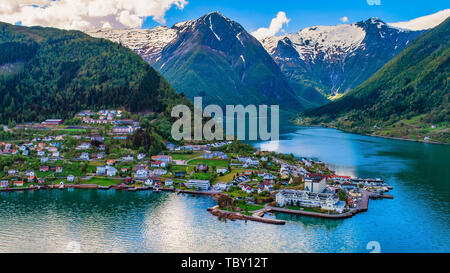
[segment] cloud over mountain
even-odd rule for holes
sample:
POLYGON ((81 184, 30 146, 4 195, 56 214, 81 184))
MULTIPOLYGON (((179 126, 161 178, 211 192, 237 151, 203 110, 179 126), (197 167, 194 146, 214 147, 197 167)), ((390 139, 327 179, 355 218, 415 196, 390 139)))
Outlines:
POLYGON ((79 0, 0 0, 0 21, 2 21, 14 24, 19 23, 26 26, 38 25, 55 27, 65 29, 75 29, 82 30, 105 27, 120 28, 133 28, 140 27, 146 17, 151 17, 156 21, 160 23, 165 23, 165 13, 173 7, 183 9, 188 4, 188 0, 79 0))
POLYGON ((285 12, 281 11, 280 11, 275 18, 273 18, 270 24, 269 28, 260 28, 253 32, 251 34, 255 37, 260 40, 265 38, 267 37, 274 36, 280 32, 285 24, 287 25, 290 21, 285 12))

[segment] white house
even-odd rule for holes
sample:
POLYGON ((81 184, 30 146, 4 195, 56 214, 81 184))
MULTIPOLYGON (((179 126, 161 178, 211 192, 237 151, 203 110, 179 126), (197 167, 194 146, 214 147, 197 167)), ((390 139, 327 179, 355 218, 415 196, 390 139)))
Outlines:
POLYGON ((173 180, 169 179, 165 181, 165 186, 172 186, 173 184, 173 180))
POLYGON ((4 180, 0 181, 0 187, 3 188, 10 186, 9 185, 9 181, 7 180, 4 180))
POLYGON ((228 169, 226 168, 217 168, 216 171, 218 174, 224 174, 228 172, 228 169))
POLYGON ((143 179, 148 177, 149 175, 149 170, 145 169, 140 169, 138 170, 137 170, 134 177, 137 179, 143 179))
POLYGON ((67 180, 69 182, 74 182, 75 178, 73 175, 68 175, 67 180))
POLYGON ((241 186, 241 190, 246 193, 249 194, 253 192, 254 192, 254 190, 251 186, 244 184, 241 186))
POLYGON ((219 191, 223 191, 227 190, 227 189, 229 186, 229 184, 225 183, 218 183, 214 185, 214 190, 219 191))
POLYGON ((158 176, 167 174, 167 170, 163 169, 157 169, 153 170, 154 175, 157 175, 158 176))
POLYGON ((80 159, 83 160, 89 160, 90 158, 89 157, 89 153, 85 152, 84 152, 80 155, 80 159))
POLYGON ((104 166, 98 166, 96 172, 96 174, 101 176, 102 175, 106 175, 106 167, 104 166))
POLYGON ((140 160, 144 160, 145 158, 145 154, 141 153, 140 152, 137 156, 137 159, 140 160))
POLYGON ((152 179, 146 179, 144 183, 146 186, 152 186, 154 182, 152 179))
POLYGON ((107 175, 113 177, 111 176, 116 176, 118 172, 118 170, 114 167, 110 166, 106 166, 106 173, 107 175))
POLYGON ((124 157, 123 156, 123 161, 133 161, 134 159, 135 158, 131 155, 129 155, 124 157))

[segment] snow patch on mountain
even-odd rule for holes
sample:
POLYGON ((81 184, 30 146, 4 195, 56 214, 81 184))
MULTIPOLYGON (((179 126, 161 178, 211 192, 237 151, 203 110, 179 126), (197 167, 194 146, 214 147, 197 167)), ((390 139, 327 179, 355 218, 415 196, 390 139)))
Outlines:
MULTIPOLYGON (((161 56, 162 49, 173 41, 177 36, 178 32, 177 28, 168 28, 164 26, 159 26, 152 29, 134 29, 96 30, 87 32, 88 35, 99 38, 104 38, 123 45, 124 46, 129 48, 138 54, 143 57, 143 59, 150 63, 156 62, 161 56)), ((184 25, 180 25, 179 28, 183 28, 184 25)), ((179 23, 181 24, 187 24, 186 23, 179 23)))
POLYGON ((429 15, 417 18, 410 21, 401 22, 393 23, 388 23, 390 26, 402 29, 413 30, 417 31, 418 30, 425 30, 433 28, 437 26, 443 22, 448 18, 450 17, 450 9, 446 9, 430 15, 429 15))

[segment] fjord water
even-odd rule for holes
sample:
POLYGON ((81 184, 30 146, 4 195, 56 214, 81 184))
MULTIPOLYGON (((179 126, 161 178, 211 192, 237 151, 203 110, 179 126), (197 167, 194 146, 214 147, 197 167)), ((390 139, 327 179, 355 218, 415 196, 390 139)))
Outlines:
POLYGON ((393 187, 394 200, 371 200, 368 211, 346 220, 330 220, 293 216, 280 214, 269 216, 287 220, 286 226, 277 226, 252 222, 219 220, 205 210, 217 203, 212 198, 203 196, 179 195, 171 193, 132 192, 89 190, 63 190, 5 193, 0 193, 0 252, 63 252, 75 249, 85 252, 371 252, 366 248, 370 242, 378 242, 382 252, 450 252, 450 147, 446 146, 385 139, 350 134, 331 129, 296 127, 285 132, 278 143, 263 143, 264 148, 325 161, 340 174, 361 177, 382 178, 393 187))

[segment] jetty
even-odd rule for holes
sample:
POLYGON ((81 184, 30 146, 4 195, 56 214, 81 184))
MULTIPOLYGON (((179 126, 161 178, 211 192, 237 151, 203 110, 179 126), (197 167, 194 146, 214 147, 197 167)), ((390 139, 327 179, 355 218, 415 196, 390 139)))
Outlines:
POLYGON ((256 214, 251 215, 245 215, 237 212, 233 212, 220 209, 218 205, 214 207, 206 209, 212 214, 216 216, 220 219, 241 220, 247 220, 264 223, 269 224, 280 225, 284 225, 287 223, 283 220, 265 218, 256 214))

